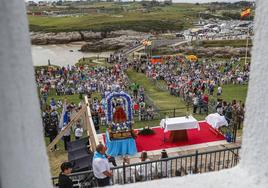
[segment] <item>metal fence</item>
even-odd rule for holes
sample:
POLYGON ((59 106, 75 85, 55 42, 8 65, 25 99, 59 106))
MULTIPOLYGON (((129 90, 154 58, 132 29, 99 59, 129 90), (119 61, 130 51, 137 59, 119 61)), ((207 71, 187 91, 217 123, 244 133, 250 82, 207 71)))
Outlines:
POLYGON ((155 109, 153 111, 149 111, 151 112, 145 110, 144 112, 140 110, 136 112, 133 113, 135 120, 135 121, 148 120, 160 120, 166 118, 186 116, 188 112, 186 111, 188 111, 187 107, 180 107, 182 108, 165 109, 161 110, 155 109))
MULTIPOLYGON (((142 162, 133 164, 125 164, 112 168, 113 176, 111 179, 111 185, 118 184, 125 184, 158 179, 165 178, 175 177, 208 172, 231 168, 237 165, 239 161, 239 152, 242 147, 235 147, 231 148, 227 148, 218 150, 203 152, 199 152, 197 151, 193 154, 179 156, 163 159, 151 161, 142 162)), ((82 188, 91 187, 96 187, 97 184, 92 171, 84 171, 86 172, 75 173, 70 176, 74 183, 76 187, 82 188)), ((58 177, 53 177, 52 180, 55 187, 58 182, 58 177)))

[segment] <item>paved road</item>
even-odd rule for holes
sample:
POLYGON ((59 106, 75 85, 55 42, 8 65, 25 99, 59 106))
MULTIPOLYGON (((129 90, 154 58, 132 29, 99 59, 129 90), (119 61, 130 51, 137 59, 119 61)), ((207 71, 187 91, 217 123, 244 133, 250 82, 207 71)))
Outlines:
POLYGON ((190 42, 189 41, 189 40, 185 40, 171 45, 169 46, 174 47, 190 42))
POLYGON ((144 49, 144 47, 141 43, 141 45, 137 46, 134 48, 130 49, 123 54, 127 55, 133 52, 139 51, 144 49))

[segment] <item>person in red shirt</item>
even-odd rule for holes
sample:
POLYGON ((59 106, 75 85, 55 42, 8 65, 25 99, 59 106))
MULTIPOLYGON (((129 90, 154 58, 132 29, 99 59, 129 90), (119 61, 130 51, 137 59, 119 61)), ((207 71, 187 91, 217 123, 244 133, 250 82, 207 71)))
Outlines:
POLYGON ((136 101, 133 105, 134 113, 136 114, 138 112, 139 108, 138 102, 137 104, 136 101))
POLYGON ((100 106, 99 105, 98 111, 99 115, 103 113, 102 107, 100 106))
POLYGON ((208 108, 209 96, 206 94, 204 94, 203 97, 203 106, 204 110, 208 115, 208 108))
POLYGON ((210 97, 206 94, 204 94, 203 97, 203 101, 208 104, 209 98, 210 97))
POLYGON ((84 67, 82 66, 80 66, 80 70, 83 71, 84 69, 84 67))

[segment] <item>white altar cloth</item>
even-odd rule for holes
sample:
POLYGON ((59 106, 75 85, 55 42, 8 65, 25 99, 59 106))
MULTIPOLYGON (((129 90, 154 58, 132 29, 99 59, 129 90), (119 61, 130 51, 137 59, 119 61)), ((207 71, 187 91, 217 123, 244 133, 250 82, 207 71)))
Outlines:
POLYGON ((195 129, 200 129, 198 122, 194 117, 190 116, 188 118, 184 117, 180 117, 170 118, 162 119, 160 123, 160 125, 164 130, 165 132, 169 131, 178 130, 195 129))

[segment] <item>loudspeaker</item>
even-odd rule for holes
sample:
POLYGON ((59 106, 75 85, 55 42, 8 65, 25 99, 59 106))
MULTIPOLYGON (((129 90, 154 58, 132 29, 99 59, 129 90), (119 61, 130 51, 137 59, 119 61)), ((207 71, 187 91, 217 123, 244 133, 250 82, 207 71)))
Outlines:
POLYGON ((73 152, 73 151, 81 149, 87 147, 89 144, 89 140, 88 142, 89 137, 86 137, 84 138, 70 142, 68 144, 68 152, 73 152))
POLYGON ((77 149, 73 151, 69 152, 68 153, 68 160, 71 161, 84 157, 89 155, 90 153, 89 149, 86 147, 78 149, 77 149))
POLYGON ((88 147, 89 144, 88 137, 85 138, 73 141, 68 144, 68 158, 69 162, 72 162, 73 166, 73 171, 71 172, 79 172, 88 170, 92 169, 92 161, 94 153, 92 152, 91 151, 88 147))
POLYGON ((92 168, 93 152, 92 154, 88 154, 87 156, 81 157, 77 159, 72 161, 73 165, 73 169, 72 172, 78 172, 85 171, 93 169, 92 168))

